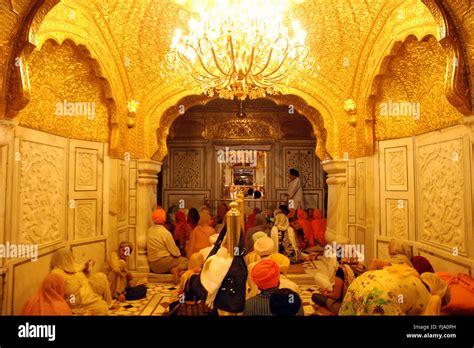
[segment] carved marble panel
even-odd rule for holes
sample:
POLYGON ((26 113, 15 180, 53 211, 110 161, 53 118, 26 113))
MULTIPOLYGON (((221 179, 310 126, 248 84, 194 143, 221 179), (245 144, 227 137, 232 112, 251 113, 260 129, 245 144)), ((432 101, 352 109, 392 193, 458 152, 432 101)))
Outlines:
POLYGON ((77 200, 75 205, 74 214, 74 240, 86 238, 93 237, 97 235, 97 204, 96 200, 77 200))
POLYGON ((357 223, 361 224, 365 224, 366 220, 366 164, 364 160, 358 159, 356 162, 356 213, 357 223))
POLYGON ((197 188, 201 187, 202 175, 203 170, 202 163, 202 152, 196 149, 190 150, 185 150, 177 149, 172 151, 172 164, 171 164, 173 176, 171 178, 171 183, 173 188, 197 188))
POLYGON ((310 148, 300 149, 294 149, 286 148, 284 154, 284 158, 285 162, 284 169, 283 178, 287 177, 289 168, 295 168, 299 171, 302 182, 304 188, 311 188, 315 187, 313 178, 314 178, 313 172, 316 172, 315 159, 314 149, 310 148))
POLYGON ((385 164, 386 182, 386 190, 391 191, 406 191, 408 186, 407 181, 407 151, 406 147, 397 147, 393 148, 389 148, 385 149, 385 164))
POLYGON ((465 220, 466 216, 465 195, 465 186, 470 177, 466 178, 465 165, 466 160, 464 151, 463 138, 457 138, 418 146, 417 171, 417 189, 419 209, 419 237, 421 241, 438 246, 445 249, 457 248, 460 253, 466 252, 466 231, 465 220))
POLYGON ((95 149, 76 148, 75 151, 76 160, 75 165, 75 191, 82 191, 97 190, 97 171, 98 151, 95 149))
POLYGON ((19 170, 18 175, 18 212, 19 220, 18 233, 20 243, 26 243, 43 244, 62 240, 65 232, 66 218, 66 189, 65 191, 67 165, 65 148, 26 140, 19 140, 19 151, 15 154, 18 161, 19 170))
POLYGON ((393 199, 386 199, 386 228, 387 236, 406 240, 409 239, 409 210, 408 201, 400 199, 399 200, 393 199))

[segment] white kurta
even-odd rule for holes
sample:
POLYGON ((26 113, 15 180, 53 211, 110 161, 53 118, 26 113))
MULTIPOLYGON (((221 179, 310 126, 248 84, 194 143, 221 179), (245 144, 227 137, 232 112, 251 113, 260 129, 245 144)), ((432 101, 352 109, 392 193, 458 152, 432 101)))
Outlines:
POLYGON ((289 184, 287 193, 289 196, 289 200, 293 200, 294 204, 293 208, 295 209, 302 208, 300 209, 305 209, 304 200, 303 190, 301 180, 299 177, 294 178, 289 184))

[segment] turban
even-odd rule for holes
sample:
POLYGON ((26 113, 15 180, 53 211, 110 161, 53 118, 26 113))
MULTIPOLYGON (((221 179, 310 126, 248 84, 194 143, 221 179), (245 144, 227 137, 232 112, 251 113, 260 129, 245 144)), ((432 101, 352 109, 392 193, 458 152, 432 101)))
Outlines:
POLYGON ((164 223, 166 220, 166 213, 164 209, 160 208, 159 208, 155 210, 152 215, 152 218, 155 224, 164 224, 164 223))
POLYGON ((423 315, 439 315, 442 303, 442 298, 446 295, 448 288, 447 282, 445 282, 435 274, 430 272, 424 272, 420 277, 423 282, 428 286, 431 294, 432 295, 424 311, 423 315))
POLYGON ((290 259, 284 255, 280 253, 276 253, 271 255, 268 258, 274 261, 278 264, 281 273, 286 274, 287 271, 290 265, 290 259))
POLYGON ((280 269, 277 263, 270 259, 264 259, 266 260, 259 261, 253 268, 251 272, 251 278, 256 285, 259 289, 264 290, 278 287, 280 279, 280 269))
POLYGON ((252 236, 253 242, 255 243, 258 239, 268 236, 265 232, 261 231, 257 231, 259 232, 255 232, 252 236))
POLYGON ((255 253, 261 256, 267 256, 273 253, 275 245, 274 246, 274 242, 271 237, 266 236, 265 237, 259 238, 254 244, 254 249, 255 253))
POLYGON ((411 261, 412 261, 414 267, 418 272, 420 275, 426 272, 429 272, 434 273, 434 269, 430 263, 425 257, 421 256, 414 256, 411 261))

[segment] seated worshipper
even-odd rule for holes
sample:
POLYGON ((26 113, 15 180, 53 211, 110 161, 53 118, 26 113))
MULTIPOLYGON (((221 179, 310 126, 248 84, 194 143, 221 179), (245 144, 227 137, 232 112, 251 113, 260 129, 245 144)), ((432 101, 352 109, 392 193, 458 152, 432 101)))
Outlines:
POLYGON ((169 316, 218 316, 218 311, 216 308, 212 309, 209 308, 204 301, 200 300, 198 296, 195 292, 192 286, 193 283, 198 280, 199 276, 198 274, 192 274, 189 279, 185 281, 183 289, 179 296, 178 300, 171 302, 169 306, 169 316))
POLYGON ((384 268, 383 270, 369 271, 356 278, 349 287, 340 309, 339 315, 385 315, 389 316, 408 315, 440 315, 441 306, 449 302, 448 285, 433 273, 427 272, 420 276, 415 269, 405 264, 396 264, 384 268))
POLYGON ((305 241, 307 242, 307 246, 311 247, 314 246, 314 233, 306 212, 302 209, 298 209, 297 214, 297 218, 296 222, 303 230, 305 241))
MULTIPOLYGON (((214 234, 209 237, 209 240, 211 245, 208 247, 201 249, 199 252, 203 257, 205 261, 207 259, 215 244, 219 236, 219 234, 214 234)), ((225 236, 224 239, 222 243, 220 248, 225 250, 227 253, 227 249, 223 246, 225 241, 225 236)))
POLYGON ((217 209, 217 217, 216 215, 217 223, 215 227, 214 226, 215 232, 215 233, 219 234, 222 230, 226 223, 226 216, 229 209, 228 208, 226 204, 221 204, 217 209))
POLYGON ((255 208, 252 213, 251 213, 247 215, 246 213, 247 218, 247 222, 246 220, 244 231, 245 229, 245 233, 251 228, 255 225, 256 221, 256 215, 258 214, 258 210, 259 209, 255 208))
POLYGON ((413 256, 411 260, 413 266, 417 271, 420 274, 427 272, 435 273, 433 272, 435 272, 430 262, 425 257, 421 256, 413 256))
POLYGON ((308 219, 310 222, 311 223, 313 221, 314 217, 314 210, 316 209, 312 208, 307 208, 306 211, 308 218, 308 219))
MULTIPOLYGON (((264 236, 255 240, 254 246, 254 250, 255 258, 247 266, 248 271, 249 275, 255 265, 262 260, 267 258, 273 253, 274 249, 274 243, 272 239, 267 236, 264 236)), ((252 280, 250 276, 248 276, 247 281, 247 292, 246 298, 249 298, 255 296, 259 293, 258 287, 256 285, 252 280)))
MULTIPOLYGON (((245 262, 247 266, 254 262, 260 261, 261 257, 261 256, 256 253, 255 250, 250 251, 252 252, 247 253, 244 257, 245 262)), ((268 237, 268 235, 264 232, 261 231, 254 233, 252 238, 253 244, 252 249, 253 249, 255 242, 259 239, 264 237, 268 237)))
POLYGON ((270 299, 270 309, 273 315, 278 316, 293 316, 297 315, 300 311, 302 307, 302 302, 299 294, 289 289, 284 288, 280 288, 271 294, 270 299))
MULTIPOLYGON (((280 205, 278 208, 278 210, 285 215, 288 215, 290 212, 290 208, 289 210, 288 205, 280 205)), ((276 215, 274 211, 274 218, 276 218, 276 215)))
POLYGON ((129 286, 129 282, 133 279, 132 273, 128 271, 127 262, 128 257, 130 256, 133 250, 133 243, 126 241, 124 241, 119 244, 119 251, 117 252, 115 251, 111 253, 107 261, 106 270, 107 275, 108 273, 108 281, 110 285, 111 292, 112 298, 118 298, 120 302, 125 301, 124 293, 127 286, 129 286))
POLYGON ((303 256, 297 242, 295 233, 293 229, 290 225, 288 219, 285 215, 280 213, 276 216, 275 223, 271 230, 271 237, 274 241, 275 247, 274 253, 280 253, 285 255, 289 258, 292 263, 299 263, 303 262, 303 256))
POLYGON ((314 212, 313 216, 313 220, 311 224, 313 231, 314 236, 314 240, 318 242, 320 246, 325 246, 327 243, 325 237, 327 222, 327 221, 323 216, 322 211, 318 209, 315 209, 314 212))
POLYGON ((393 238, 389 245, 389 250, 390 260, 391 264, 406 264, 411 267, 413 267, 411 260, 410 262, 411 256, 411 252, 409 244, 401 239, 397 239, 393 238))
POLYGON ((60 274, 50 273, 43 282, 38 292, 26 302, 21 315, 30 316, 61 316, 72 315, 71 309, 65 299, 65 280, 60 274))
POLYGON ((255 222, 254 226, 247 230, 245 236, 245 244, 246 252, 248 253, 252 251, 253 251, 253 243, 254 245, 253 236, 254 234, 259 232, 263 232, 267 234, 268 236, 269 232, 269 231, 267 227, 265 218, 263 214, 259 213, 260 214, 257 214, 255 218, 255 222))
POLYGON ((315 304, 313 307, 318 311, 318 314, 322 314, 337 315, 341 306, 343 300, 349 286, 358 275, 362 274, 365 270, 362 263, 358 262, 357 258, 341 258, 339 253, 337 253, 337 261, 338 265, 336 271, 334 281, 334 285, 331 291, 327 290, 323 290, 322 293, 313 293, 312 300, 315 304))
POLYGON ((215 230, 210 226, 211 217, 208 210, 203 210, 200 215, 199 225, 192 230, 190 237, 189 243, 187 247, 187 254, 189 258, 193 254, 198 252, 202 249, 210 246, 211 244, 209 238, 210 237, 215 234, 215 230))
POLYGON ((108 311, 112 304, 112 297, 110 291, 110 287, 107 280, 107 276, 103 273, 99 272, 89 277, 88 276, 93 265, 93 261, 89 260, 83 265, 76 264, 70 249, 65 247, 55 252, 52 257, 51 263, 52 273, 61 276, 65 281, 65 285, 64 298, 69 305, 74 315, 107 315, 108 311))
POLYGON ((199 221, 200 217, 198 210, 195 208, 191 208, 188 213, 187 220, 187 222, 191 229, 192 230, 197 226, 199 221))
POLYGON ((280 284, 279 288, 282 289, 289 289, 299 294, 301 293, 299 286, 288 278, 286 275, 289 267, 290 265, 290 260, 285 255, 278 253, 269 256, 268 258, 273 260, 279 265, 280 271, 280 284))
POLYGON ((178 294, 183 294, 185 290, 185 286, 187 281, 191 278, 191 276, 195 274, 199 274, 204 263, 205 259, 201 253, 194 253, 189 260, 188 266, 188 270, 181 275, 180 281, 178 289, 178 294))
MULTIPOLYGON (((257 286, 260 291, 259 294, 251 298, 247 299, 245 305, 244 316, 273 316, 270 306, 270 296, 277 291, 280 281, 280 269, 277 263, 269 258, 258 262, 250 272, 251 279, 257 286)), ((303 310, 301 305, 296 315, 303 315, 303 310)))
POLYGON ((147 232, 147 247, 148 259, 151 271, 158 274, 171 272, 173 276, 175 284, 177 284, 179 279, 179 273, 187 269, 188 261, 186 258, 182 257, 179 249, 176 245, 172 236, 171 232, 166 229, 163 225, 166 220, 166 213, 161 207, 155 210, 152 216, 155 225, 150 227, 147 232))
POLYGON ((191 232, 191 227, 186 222, 186 217, 183 211, 178 211, 176 214, 176 218, 174 234, 174 239, 178 246, 181 252, 181 255, 186 255, 185 248, 186 244, 189 240, 191 232))

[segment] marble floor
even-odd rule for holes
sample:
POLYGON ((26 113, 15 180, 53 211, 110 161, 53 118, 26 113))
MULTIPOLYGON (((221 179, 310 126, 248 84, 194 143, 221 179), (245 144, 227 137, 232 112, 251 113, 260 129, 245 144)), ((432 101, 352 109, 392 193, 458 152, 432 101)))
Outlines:
MULTIPOLYGON (((141 300, 120 302, 116 301, 116 306, 119 308, 109 310, 109 316, 163 316, 168 312, 170 303, 177 299, 177 287, 171 283, 148 283, 147 298, 141 300)), ((315 311, 312 306, 311 295, 319 289, 316 285, 312 285, 308 279, 311 279, 311 275, 317 268, 317 261, 304 262, 303 267, 298 267, 293 274, 288 274, 289 278, 296 282, 300 286, 302 302, 305 316, 315 315, 315 311)))

